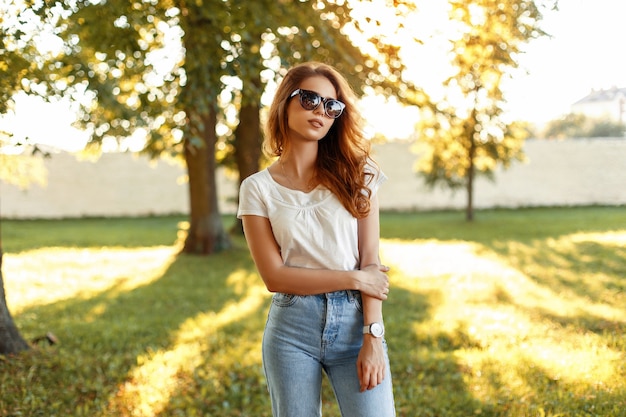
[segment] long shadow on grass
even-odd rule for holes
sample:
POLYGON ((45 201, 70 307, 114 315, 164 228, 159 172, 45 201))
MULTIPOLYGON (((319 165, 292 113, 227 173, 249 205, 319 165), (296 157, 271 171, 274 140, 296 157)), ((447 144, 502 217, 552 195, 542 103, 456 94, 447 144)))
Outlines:
MULTIPOLYGON (((120 391, 126 382, 133 383, 133 371, 160 351, 169 351, 180 341, 178 331, 185 322, 202 314, 210 316, 227 308, 228 304, 240 300, 242 288, 228 281, 233 274, 251 272, 254 267, 245 249, 241 248, 209 257, 179 256, 162 277, 146 285, 127 291, 118 291, 112 288, 87 299, 76 298, 28 309, 19 314, 33 317, 56 334, 61 343, 56 348, 59 359, 56 363, 56 369, 46 369, 33 363, 32 375, 24 389, 33 392, 44 391, 50 402, 47 415, 123 416, 132 414, 133 404, 111 404, 116 397, 123 397, 132 401, 134 397, 120 391)), ((228 339, 222 338, 216 346, 228 346, 228 339)), ((156 369, 154 374, 155 382, 162 377, 156 369)), ((250 317, 262 316, 255 311, 250 317)))
MULTIPOLYGON (((461 369, 455 358, 454 351, 462 346, 466 346, 470 338, 461 330, 453 334, 434 332, 424 335, 416 334, 412 326, 431 319, 431 306, 437 302, 438 294, 421 293, 395 288, 392 297, 385 305, 387 337, 396 398, 398 417, 431 416, 443 417, 466 416, 468 410, 481 410, 482 415, 490 416, 489 407, 472 397, 464 383, 461 369)), ((168 406, 157 416, 191 415, 193 411, 196 415, 229 417, 234 416, 264 417, 272 415, 260 362, 261 335, 269 298, 259 310, 242 321, 234 322, 220 329, 218 341, 209 342, 202 353, 203 361, 197 365, 194 371, 181 377, 178 387, 172 394, 168 406)), ((336 417, 340 415, 328 382, 324 380, 323 393, 324 403, 323 412, 325 417, 336 417)))
POLYGON ((557 294, 570 293, 582 298, 599 303, 605 303, 619 308, 624 305, 626 289, 626 278, 623 273, 626 269, 626 248, 621 248, 616 245, 597 242, 578 242, 555 247, 543 241, 530 243, 515 242, 515 244, 496 244, 491 247, 497 253, 507 260, 511 266, 523 272, 537 283, 550 289, 557 294))
MULTIPOLYGON (((25 369, 21 392, 45 394, 48 401, 38 415, 87 416, 91 417, 142 415, 136 403, 150 400, 128 391, 142 384, 134 372, 155 359, 160 352, 174 352, 181 344, 179 331, 189 320, 202 316, 201 323, 210 329, 198 329, 205 342, 175 375, 163 375, 155 368, 153 375, 155 387, 165 378, 172 382, 164 392, 151 393, 166 400, 157 415, 163 417, 180 415, 269 416, 268 398, 263 382, 259 352, 267 302, 256 305, 233 320, 220 323, 217 330, 211 331, 211 312, 218 319, 223 312, 235 315, 247 299, 248 288, 257 284, 245 276, 234 283, 228 279, 241 271, 253 274, 254 268, 246 249, 239 248, 213 257, 179 257, 159 280, 127 292, 110 289, 88 299, 74 299, 28 309, 19 315, 33 316, 57 334, 62 343, 57 348, 58 360, 51 365, 35 362, 25 369)), ((455 354, 460 349, 477 348, 464 328, 448 334, 435 329, 423 335, 416 333, 412 325, 431 321, 431 307, 437 303, 438 295, 395 288, 385 307, 390 354, 399 416, 432 416, 445 417, 475 415, 496 416, 503 409, 478 401, 463 379, 466 373, 455 354)), ((533 238, 517 239, 511 234, 472 237, 475 232, 470 225, 456 237, 448 228, 449 239, 472 240, 483 244, 503 256, 511 255, 501 242, 516 241, 528 246, 533 238)), ((539 375, 533 370, 526 378, 537 393, 543 388, 532 383, 539 375)), ((26 410, 33 394, 24 395, 22 410, 26 410)), ((584 317, 588 327, 597 326, 594 317, 584 317)), ((493 386, 500 384, 496 372, 490 376, 493 386)), ((412 238, 430 238, 417 229, 412 238)), ((530 277, 544 285, 553 285, 541 277, 530 277)), ((610 262, 620 268, 619 252, 610 262)), ((336 409, 331 406, 325 416, 336 416, 336 409)), ((568 262, 576 262, 576 255, 568 254, 568 262)), ((479 229, 488 230, 494 224, 483 224, 479 229)), ((530 257, 526 262, 538 262, 530 257)))
MULTIPOLYGON (((498 407, 501 411, 499 415, 506 416, 517 416, 528 415, 523 410, 528 410, 537 415, 574 415, 573 410, 580 410, 583 415, 590 415, 608 417, 623 417, 626 404, 626 396, 624 391, 608 391, 602 384, 598 384, 591 381, 569 381, 537 365, 533 358, 528 358, 520 362, 516 370, 525 385, 521 384, 516 387, 517 395, 511 393, 506 387, 495 385, 496 395, 499 394, 498 407), (585 389, 581 389, 581 385, 586 385, 585 389), (560 395, 553 395, 557 390, 560 395)), ((501 370, 486 368, 482 369, 486 378, 497 378, 501 370)))
MULTIPOLYGON (((491 250, 541 287, 547 288, 559 298, 572 294, 590 304, 604 304, 620 310, 624 305, 626 250, 615 243, 603 243, 585 240, 584 235, 563 245, 557 244, 562 237, 587 233, 604 233, 623 229, 624 223, 619 221, 602 225, 595 220, 587 222, 584 215, 585 210, 549 210, 546 215, 540 210, 527 218, 513 214, 499 218, 498 214, 488 213, 474 224, 463 223, 445 213, 424 214, 427 221, 420 219, 421 214, 393 214, 381 220, 382 234, 384 238, 438 240, 442 242, 459 240, 477 243, 491 250), (561 211, 570 223, 556 224, 561 211), (582 281, 581 276, 592 277, 582 281), (454 228, 448 222, 452 218, 454 228)), ((527 385, 529 398, 522 398, 516 413, 515 397, 501 381, 502 369, 483 369, 483 375, 498 395, 491 404, 481 404, 472 397, 463 383, 454 384, 455 379, 462 381, 464 371, 439 343, 433 343, 438 337, 422 340, 415 339, 416 346, 431 346, 423 350, 421 368, 425 371, 399 372, 402 379, 414 378, 416 384, 408 397, 426 397, 422 405, 405 415, 464 416, 479 413, 483 415, 526 415, 523 410, 535 410, 539 413, 548 412, 601 409, 609 416, 618 416, 624 405, 623 392, 613 392, 600 385, 581 390, 580 384, 568 384, 560 381, 541 369, 529 358, 525 373, 523 365, 515 368, 527 385), (448 401, 451 406, 439 403, 448 401)), ((559 317, 540 308, 528 308, 518 303, 514 294, 503 293, 498 298, 501 304, 514 306, 538 321, 549 321, 562 326, 573 327, 583 333, 588 331, 601 335, 609 348, 619 351, 623 346, 624 322, 609 320, 584 309, 578 314, 559 317)), ((481 349, 468 343, 456 344, 455 340, 465 337, 472 340, 462 329, 458 335, 444 335, 444 343, 449 342, 452 350, 459 348, 481 349)), ((618 209, 607 209, 606 212, 616 213, 618 209)))
MULTIPOLYGON (((190 415, 192 410, 199 415, 214 416, 249 416, 260 417, 271 416, 271 408, 260 361, 261 338, 269 302, 269 296, 262 307, 242 321, 234 322, 220 329, 219 338, 222 342, 209 342, 202 353, 203 361, 197 365, 193 373, 187 374, 172 396, 168 405, 158 416, 164 417, 175 415, 190 415)), ((411 323, 427 319, 429 315, 429 301, 427 296, 399 289, 394 291, 393 302, 389 302, 386 306, 387 337, 394 376, 394 381, 398 402, 399 416, 414 416, 420 404, 408 396, 415 386, 415 373, 420 368, 419 359, 416 355, 420 349, 418 340, 413 336, 409 344, 413 349, 404 350, 396 346, 407 346, 407 329, 411 327, 411 323)), ((323 411, 324 417, 340 416, 329 382, 324 378, 322 395, 324 400, 323 411)))
POLYGON ((388 213, 381 217, 381 229, 383 237, 390 239, 435 239, 443 242, 457 240, 478 243, 498 254, 512 266, 540 285, 548 288, 556 294, 572 294, 595 303, 604 303, 616 308, 622 308, 626 302, 626 248, 617 243, 585 240, 584 236, 561 244, 560 239, 569 235, 602 234, 624 229, 626 218, 624 209, 619 207, 582 207, 578 208, 559 208, 477 211, 477 219, 474 223, 463 222, 461 213, 453 212, 413 213, 388 213), (592 279, 583 280, 584 275, 592 279))
POLYGON ((429 291, 413 291, 394 287, 390 298, 385 304, 385 318, 398 417, 424 416, 441 417, 465 416, 473 414, 475 410, 480 410, 482 416, 490 416, 490 406, 483 404, 472 395, 463 379, 464 368, 459 364, 455 352, 458 349, 475 346, 465 329, 457 329, 450 333, 437 329, 432 329, 422 334, 418 329, 419 325, 432 320, 432 311, 441 299, 440 293, 429 291))

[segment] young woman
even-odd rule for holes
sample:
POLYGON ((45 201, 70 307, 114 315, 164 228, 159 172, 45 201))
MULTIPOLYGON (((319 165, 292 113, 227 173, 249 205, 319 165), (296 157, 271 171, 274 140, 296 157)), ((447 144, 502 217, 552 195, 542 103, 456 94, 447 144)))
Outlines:
POLYGON ((369 146, 363 135, 361 118, 355 104, 355 95, 344 78, 332 67, 319 63, 305 63, 292 68, 279 86, 270 109, 266 130, 266 148, 277 160, 266 169, 247 178, 241 185, 238 215, 242 220, 247 243, 259 273, 269 291, 274 292, 263 339, 263 363, 275 417, 312 417, 321 415, 321 392, 322 370, 328 375, 343 417, 390 417, 395 415, 391 378, 383 325, 382 304, 389 291, 386 269, 379 261, 379 208, 376 191, 386 178, 369 157, 369 146))

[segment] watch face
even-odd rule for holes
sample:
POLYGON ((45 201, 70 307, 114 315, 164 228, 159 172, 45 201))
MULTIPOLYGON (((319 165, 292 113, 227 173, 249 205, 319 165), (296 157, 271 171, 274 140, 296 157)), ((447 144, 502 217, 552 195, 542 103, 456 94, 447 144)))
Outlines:
POLYGON ((383 326, 379 323, 372 323, 370 326, 370 331, 373 336, 378 337, 382 337, 382 336, 384 332, 383 326))

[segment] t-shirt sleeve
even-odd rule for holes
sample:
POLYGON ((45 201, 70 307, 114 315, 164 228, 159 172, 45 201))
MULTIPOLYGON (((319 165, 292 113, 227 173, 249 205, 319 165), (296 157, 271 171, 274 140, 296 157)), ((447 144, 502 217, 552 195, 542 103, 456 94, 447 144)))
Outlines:
POLYGON ((365 171, 373 174, 368 184, 371 191, 371 196, 375 196, 379 188, 387 179, 387 177, 381 169, 371 160, 369 160, 365 167, 365 171))
POLYGON ((254 215, 264 217, 268 217, 267 207, 262 198, 263 195, 260 189, 258 182, 251 177, 247 177, 241 184, 239 192, 239 202, 237 214, 237 218, 240 218, 245 215, 254 215))

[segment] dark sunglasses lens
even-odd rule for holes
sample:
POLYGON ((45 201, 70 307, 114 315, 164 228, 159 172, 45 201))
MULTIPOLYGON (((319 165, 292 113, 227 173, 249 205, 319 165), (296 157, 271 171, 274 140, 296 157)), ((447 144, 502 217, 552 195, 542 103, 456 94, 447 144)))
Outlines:
POLYGON ((328 100, 325 104, 325 111, 328 116, 332 118, 337 118, 342 114, 343 108, 342 103, 336 100, 328 100))
POLYGON ((318 107, 321 101, 321 97, 317 94, 313 92, 305 91, 301 90, 300 95, 300 101, 303 108, 307 110, 312 110, 318 107))

